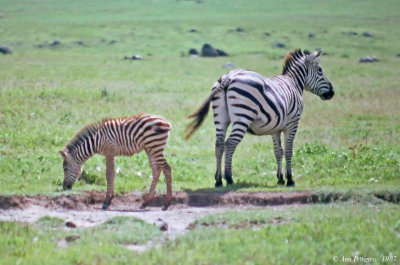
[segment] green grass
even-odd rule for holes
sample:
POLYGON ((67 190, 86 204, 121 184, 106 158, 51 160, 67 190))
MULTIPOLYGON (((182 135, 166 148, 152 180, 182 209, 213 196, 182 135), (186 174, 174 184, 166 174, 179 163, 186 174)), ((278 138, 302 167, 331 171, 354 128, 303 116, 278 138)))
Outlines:
MULTIPOLYGON (((280 3, 253 1, 244 5, 240 2, 154 1, 139 2, 123 1, 113 4, 107 2, 83 3, 77 1, 37 2, 33 3, 1 1, 1 45, 9 45, 14 54, 0 56, 0 98, 0 184, 2 193, 58 193, 62 180, 61 159, 57 153, 74 134, 85 124, 107 117, 115 117, 145 112, 161 114, 173 123, 173 129, 166 153, 173 168, 174 190, 212 187, 215 168, 214 149, 214 128, 211 117, 192 139, 186 143, 182 138, 187 121, 185 117, 196 109, 208 94, 214 81, 227 71, 220 66, 230 60, 238 67, 252 69, 268 76, 280 73, 283 61, 280 57, 293 48, 313 49, 320 47, 331 54, 323 59, 324 69, 336 89, 336 96, 331 102, 323 102, 309 93, 304 94, 305 109, 295 141, 293 170, 299 188, 315 188, 328 185, 343 187, 361 184, 368 185, 371 178, 377 179, 379 184, 395 185, 399 183, 400 171, 399 161, 400 115, 398 106, 399 88, 398 48, 393 44, 399 42, 398 31, 397 1, 384 1, 381 5, 373 1, 353 2, 308 1, 280 3), (192 47, 199 49, 205 41, 232 54, 227 58, 189 58, 186 51, 192 47), (374 64, 359 64, 358 59, 365 55, 377 55, 381 62, 374 64), (143 55, 144 61, 126 61, 121 58, 138 53, 143 55), (282 49, 273 47, 276 41, 284 42, 288 48, 282 49), (375 33, 373 38, 362 37, 364 31, 375 33), (62 43, 54 48, 48 45, 56 39, 62 43), (242 35, 235 31, 238 26, 246 29, 242 35), (358 36, 349 36, 348 31, 358 31, 358 36), (190 28, 196 28, 198 33, 189 33, 190 28), (308 38, 308 33, 315 33, 315 38, 308 38), (77 45, 76 41, 82 41, 85 45, 77 45), (361 150, 355 155, 354 147, 361 150)), ((275 161, 270 137, 255 137, 248 135, 239 146, 234 158, 233 171, 235 181, 253 183, 258 186, 275 183, 275 161)), ((145 154, 139 154, 132 158, 117 158, 117 165, 122 169, 116 180, 116 192, 146 189, 150 183, 150 170, 145 154)), ((105 189, 105 166, 102 157, 93 157, 84 167, 85 174, 92 180, 76 184, 77 189, 105 189)), ((165 185, 161 183, 157 190, 165 190, 165 185)))

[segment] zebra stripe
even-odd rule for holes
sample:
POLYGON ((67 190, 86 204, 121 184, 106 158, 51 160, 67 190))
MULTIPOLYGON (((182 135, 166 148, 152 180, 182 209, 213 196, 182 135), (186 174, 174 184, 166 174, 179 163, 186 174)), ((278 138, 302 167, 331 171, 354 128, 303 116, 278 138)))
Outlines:
POLYGON ((214 114, 214 123, 216 127, 216 141, 215 148, 217 168, 215 176, 217 187, 222 185, 222 176, 221 163, 223 154, 225 153, 225 178, 228 184, 232 184, 232 157, 237 146, 243 138, 246 132, 256 135, 272 135, 274 146, 274 152, 277 162, 277 172, 278 184, 285 184, 282 172, 282 159, 285 154, 286 166, 286 177, 288 186, 294 186, 291 167, 292 149, 293 143, 303 108, 302 97, 304 89, 317 95, 323 100, 331 99, 334 94, 333 87, 322 71, 319 60, 322 51, 311 53, 307 51, 296 50, 288 54, 285 60, 282 74, 268 78, 266 78, 255 72, 241 69, 234 70, 221 77, 214 85, 210 95, 197 111, 188 117, 194 119, 188 126, 187 140, 199 128, 205 119, 211 103, 214 114), (225 142, 227 128, 232 123, 232 131, 225 142), (283 132, 285 147, 281 147, 281 136, 283 132))
POLYGON ((63 185, 64 189, 70 189, 81 173, 81 167, 89 158, 95 154, 105 155, 106 161, 107 194, 102 208, 105 209, 109 206, 114 195, 114 156, 130 156, 145 150, 149 160, 152 170, 153 179, 149 193, 145 195, 145 199, 142 207, 146 206, 154 196, 156 186, 162 170, 166 178, 167 190, 166 202, 163 209, 167 209, 172 199, 172 182, 171 169, 164 156, 164 149, 168 140, 171 125, 164 117, 148 114, 110 119, 105 119, 101 121, 88 125, 80 130, 67 144, 65 149, 59 152, 63 158, 64 180, 63 185))

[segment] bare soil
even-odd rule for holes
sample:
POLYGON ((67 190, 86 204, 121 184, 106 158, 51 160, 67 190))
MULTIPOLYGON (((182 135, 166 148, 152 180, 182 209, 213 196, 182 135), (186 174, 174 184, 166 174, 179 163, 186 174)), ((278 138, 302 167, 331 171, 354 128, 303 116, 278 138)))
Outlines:
POLYGON ((274 206, 295 205, 318 202, 318 196, 308 191, 274 192, 219 192, 201 191, 175 192, 173 201, 167 211, 162 211, 161 207, 164 202, 165 195, 156 195, 149 207, 143 210, 139 208, 142 202, 142 195, 137 192, 116 196, 113 200, 109 209, 105 211, 101 208, 106 193, 102 191, 86 191, 79 194, 53 196, 37 195, 32 196, 22 195, 0 196, 0 221, 13 221, 31 223, 43 216, 52 216, 64 219, 68 228, 75 227, 87 227, 101 223, 114 216, 132 216, 140 218, 149 223, 157 224, 160 219, 168 225, 168 233, 173 237, 186 231, 195 220, 206 215, 228 210, 241 210, 258 206, 274 206))

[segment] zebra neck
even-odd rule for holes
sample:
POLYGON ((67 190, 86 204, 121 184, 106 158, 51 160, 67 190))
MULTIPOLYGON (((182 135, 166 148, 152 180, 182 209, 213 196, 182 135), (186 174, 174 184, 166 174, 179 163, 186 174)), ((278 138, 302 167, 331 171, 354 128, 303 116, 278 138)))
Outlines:
POLYGON ((290 69, 292 70, 285 75, 287 75, 292 79, 295 86, 298 91, 302 94, 305 86, 305 74, 304 76, 301 70, 290 69))
POLYGON ((89 158, 95 154, 97 150, 96 142, 97 138, 97 135, 88 135, 83 139, 82 139, 79 145, 75 146, 74 150, 71 151, 73 158, 78 164, 82 164, 86 162, 89 158))

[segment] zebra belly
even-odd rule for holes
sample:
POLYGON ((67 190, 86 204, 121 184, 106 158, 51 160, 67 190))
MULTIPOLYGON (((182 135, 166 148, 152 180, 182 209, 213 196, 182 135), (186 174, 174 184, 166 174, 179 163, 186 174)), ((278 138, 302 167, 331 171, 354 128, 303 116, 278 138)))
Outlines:
POLYGON ((249 128, 250 133, 252 133, 256 135, 270 135, 274 133, 282 130, 282 126, 276 126, 276 122, 268 122, 260 118, 257 118, 259 119, 256 119, 250 124, 249 128))

